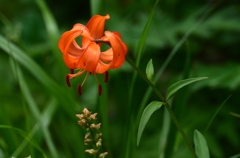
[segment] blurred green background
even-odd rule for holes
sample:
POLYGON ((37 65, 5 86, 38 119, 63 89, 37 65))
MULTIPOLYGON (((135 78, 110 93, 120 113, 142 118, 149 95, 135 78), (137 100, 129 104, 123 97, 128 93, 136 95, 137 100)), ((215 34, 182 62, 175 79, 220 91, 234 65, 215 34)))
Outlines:
MULTIPOLYGON (((76 114, 81 112, 82 107, 87 107, 90 111, 98 112, 100 121, 104 121, 108 124, 103 125, 103 133, 105 142, 104 149, 110 153, 109 157, 124 157, 126 143, 125 134, 130 121, 129 110, 135 116, 146 90, 148 86, 139 76, 136 80, 132 98, 129 98, 129 89, 131 82, 133 70, 127 62, 120 68, 115 70, 109 70, 109 80, 108 84, 102 83, 103 75, 97 75, 103 86, 103 96, 97 97, 97 84, 93 76, 89 77, 84 86, 82 96, 77 96, 77 84, 82 83, 83 75, 71 81, 73 87, 67 88, 65 81, 65 75, 70 72, 65 66, 62 60, 62 55, 57 46, 61 33, 71 29, 75 23, 86 24, 94 12, 101 15, 110 14, 111 18, 106 23, 106 30, 121 32, 123 41, 127 44, 129 49, 128 56, 135 61, 138 41, 155 3, 155 0, 94 0, 90 1, 78 0, 61 1, 49 0, 45 1, 47 8, 45 8, 41 0, 0 0, 0 35, 1 39, 0 56, 0 124, 18 128, 28 133, 32 131, 35 143, 39 145, 49 157, 90 157, 83 152, 87 147, 83 146, 83 140, 84 130, 77 123, 76 114), (23 54, 29 58, 20 60, 15 54, 15 50, 10 43, 12 43, 22 50, 23 54), (34 65, 38 65, 42 70, 37 69, 34 65)), ((240 118, 232 115, 228 112, 240 114, 239 98, 240 92, 240 0, 223 1, 215 0, 160 0, 147 38, 139 67, 144 73, 148 60, 153 59, 155 73, 160 69, 172 50, 185 35, 186 40, 176 52, 169 64, 157 82, 157 86, 164 95, 168 87, 179 80, 191 77, 209 77, 209 79, 195 83, 181 90, 172 100, 172 107, 185 132, 192 142, 193 130, 197 129, 203 132, 210 119, 225 99, 232 93, 230 98, 219 112, 207 132, 203 133, 208 143, 212 158, 225 158, 240 153, 240 118)), ((159 157, 159 142, 163 124, 164 107, 152 116, 145 130, 139 147, 132 149, 136 158, 154 158, 159 157)), ((33 157, 42 157, 41 152, 30 144, 24 144, 24 138, 12 129, 0 128, 0 157, 4 158, 12 156, 25 157, 29 155, 33 157)), ((168 137, 166 152, 166 157, 185 158, 191 157, 189 150, 172 123, 170 133, 176 137, 168 137)), ((154 94, 147 101, 158 100, 154 94)))

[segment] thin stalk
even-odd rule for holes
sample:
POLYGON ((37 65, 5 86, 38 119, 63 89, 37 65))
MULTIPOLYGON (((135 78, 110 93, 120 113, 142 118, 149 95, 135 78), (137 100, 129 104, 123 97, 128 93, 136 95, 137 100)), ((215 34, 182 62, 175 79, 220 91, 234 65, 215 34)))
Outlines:
POLYGON ((177 127, 181 134, 188 146, 190 150, 195 158, 198 158, 192 146, 191 145, 191 144, 188 139, 180 124, 177 119, 171 108, 168 104, 167 102, 165 105, 164 103, 164 105, 168 111, 173 121, 177 127))
POLYGON ((162 102, 166 102, 166 100, 162 95, 151 81, 147 79, 146 75, 137 67, 131 59, 130 59, 127 55, 126 60, 138 73, 151 87, 157 95, 158 95, 162 102))
POLYGON ((183 138, 187 144, 194 157, 197 158, 197 156, 187 137, 182 128, 175 115, 172 110, 168 104, 166 100, 162 95, 151 81, 147 79, 146 75, 135 65, 131 59, 127 56, 126 60, 137 72, 152 88, 155 93, 157 94, 161 101, 165 103, 164 105, 168 111, 173 121, 180 132, 183 138))

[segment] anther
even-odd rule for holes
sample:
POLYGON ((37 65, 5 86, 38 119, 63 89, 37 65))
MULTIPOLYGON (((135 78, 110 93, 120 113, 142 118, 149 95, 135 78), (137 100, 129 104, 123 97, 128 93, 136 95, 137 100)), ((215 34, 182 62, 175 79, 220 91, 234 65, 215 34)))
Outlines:
POLYGON ((98 95, 100 96, 102 93, 102 87, 99 83, 98 88, 98 95))
POLYGON ((66 82, 68 87, 71 87, 69 75, 66 75, 66 82))
POLYGON ((74 69, 70 69, 70 74, 74 74, 74 69))
POLYGON ((105 71, 104 76, 104 82, 107 82, 108 80, 108 71, 105 71))
POLYGON ((82 87, 80 83, 78 86, 78 95, 82 95, 82 87))

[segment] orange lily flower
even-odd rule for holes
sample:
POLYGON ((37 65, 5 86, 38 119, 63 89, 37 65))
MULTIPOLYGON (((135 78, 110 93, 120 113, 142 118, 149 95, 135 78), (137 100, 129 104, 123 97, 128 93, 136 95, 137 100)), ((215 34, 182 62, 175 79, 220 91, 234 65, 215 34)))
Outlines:
POLYGON ((111 17, 107 14, 106 16, 94 15, 89 21, 86 26, 79 24, 75 24, 71 30, 64 33, 60 39, 58 46, 63 54, 64 61, 66 66, 70 68, 70 74, 67 74, 66 79, 66 83, 70 88, 71 85, 69 80, 80 75, 86 72, 86 75, 82 83, 78 85, 78 94, 81 96, 82 92, 81 88, 88 77, 89 73, 94 75, 98 84, 98 94, 101 95, 102 88, 98 81, 97 76, 96 78, 96 73, 100 74, 104 73, 105 75, 104 81, 107 82, 108 78, 108 74, 107 69, 115 69, 120 67, 124 62, 128 49, 125 43, 121 39, 120 34, 117 32, 104 31, 105 21, 111 17), (100 46, 104 43, 108 44, 110 47, 108 50, 101 52, 100 46), (80 36, 82 36, 82 41, 81 46, 77 43, 75 39, 80 36), (78 72, 74 74, 74 70, 78 70, 78 72))

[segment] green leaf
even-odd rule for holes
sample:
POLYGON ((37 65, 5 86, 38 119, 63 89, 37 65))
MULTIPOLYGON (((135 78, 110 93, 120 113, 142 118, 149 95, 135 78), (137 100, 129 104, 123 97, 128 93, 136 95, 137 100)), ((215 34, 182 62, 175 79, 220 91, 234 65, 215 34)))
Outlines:
POLYGON ((194 133, 194 141, 196 153, 198 157, 199 158, 210 158, 208 147, 207 143, 203 135, 197 130, 195 130, 194 133))
POLYGON ((175 83, 168 88, 167 95, 167 100, 169 100, 177 91, 183 87, 192 83, 198 81, 209 78, 207 77, 198 77, 196 78, 191 78, 179 81, 175 83))
POLYGON ((153 82, 154 71, 153 62, 152 64, 152 60, 151 58, 147 65, 146 70, 146 74, 148 79, 152 82, 153 82))
POLYGON ((138 129, 137 140, 137 145, 138 147, 142 134, 144 129, 149 119, 153 113, 154 112, 159 109, 160 109, 163 103, 158 101, 153 101, 149 104, 148 104, 146 108, 145 108, 141 117, 138 129))

